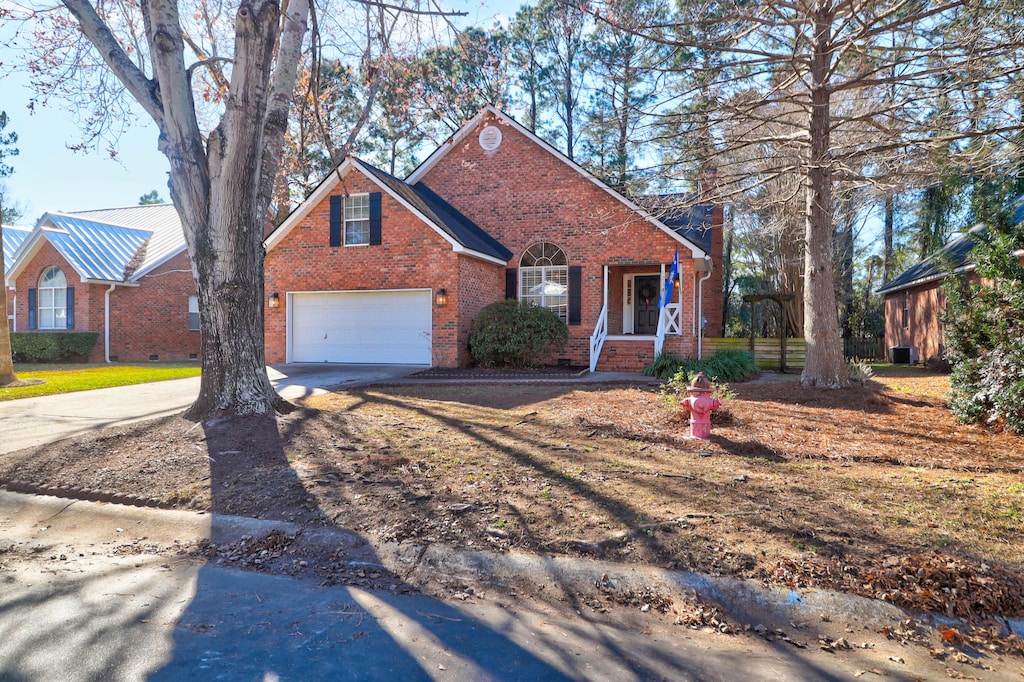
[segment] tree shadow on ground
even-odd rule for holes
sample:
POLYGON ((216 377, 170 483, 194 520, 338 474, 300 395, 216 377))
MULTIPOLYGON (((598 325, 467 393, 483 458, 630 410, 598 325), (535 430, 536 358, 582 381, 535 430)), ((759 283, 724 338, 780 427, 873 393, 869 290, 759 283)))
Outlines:
MULTIPOLYGON (((237 418, 204 422, 213 510, 211 563, 199 570, 194 597, 174 630, 171 659, 151 676, 151 680, 208 679, 330 679, 342 676, 360 679, 401 680, 433 679, 437 670, 462 670, 465 679, 575 679, 572 658, 564 657, 555 666, 499 631, 439 600, 413 593, 416 587, 383 565, 368 542, 353 533, 340 533, 347 540, 338 547, 317 548, 330 551, 335 562, 350 565, 350 575, 333 572, 329 580, 359 584, 321 588, 324 576, 309 571, 321 557, 302 558, 301 528, 293 530, 298 537, 259 541, 265 526, 253 524, 252 535, 239 535, 238 514, 291 521, 325 520, 316 500, 291 469, 276 418, 237 418), (239 571, 217 565, 227 557, 226 566, 237 565, 238 555, 248 568, 294 571, 298 578, 239 571), (267 479, 273 478, 277 496, 265 497, 267 479), (294 519, 296 509, 304 518, 294 519)), ((647 677, 645 663, 633 661, 635 674, 647 677)), ((284 430, 298 426, 285 420, 284 430)), ((322 537, 329 525, 317 529, 322 537)))

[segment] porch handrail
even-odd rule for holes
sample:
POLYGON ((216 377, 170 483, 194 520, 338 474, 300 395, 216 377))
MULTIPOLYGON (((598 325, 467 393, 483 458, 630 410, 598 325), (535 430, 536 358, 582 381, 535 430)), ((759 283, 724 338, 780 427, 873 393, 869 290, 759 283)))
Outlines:
POLYGON ((596 371, 597 364, 607 335, 608 311, 607 301, 602 309, 590 339, 590 372, 596 371))
POLYGON ((667 334, 681 335, 681 304, 677 303, 670 303, 661 308, 655 340, 655 358, 663 351, 665 338, 667 334))

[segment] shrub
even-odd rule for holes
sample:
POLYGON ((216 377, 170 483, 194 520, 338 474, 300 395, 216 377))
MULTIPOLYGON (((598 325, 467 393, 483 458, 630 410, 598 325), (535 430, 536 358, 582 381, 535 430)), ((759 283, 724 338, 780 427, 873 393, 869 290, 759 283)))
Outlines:
POLYGON ((994 424, 1024 435, 1024 315, 1024 267, 1018 254, 1024 247, 1024 230, 1014 217, 1017 187, 998 184, 982 187, 975 195, 977 217, 984 222, 984 229, 971 231, 977 244, 972 252, 979 281, 973 281, 961 275, 948 277, 944 286, 949 301, 943 319, 946 326, 947 357, 952 367, 950 382, 950 408, 959 419, 965 422, 994 424))
POLYGON ((668 380, 676 378, 681 373, 682 381, 687 381, 701 371, 712 381, 736 381, 748 378, 758 374, 756 362, 752 353, 744 350, 722 349, 707 358, 700 359, 684 358, 668 353, 662 353, 651 363, 644 368, 643 374, 668 380))
POLYGON ((19 361, 36 362, 54 362, 89 355, 95 345, 98 338, 98 332, 17 332, 10 335, 12 350, 19 361))
POLYGON ((484 307, 474 322, 469 342, 471 354, 481 366, 523 368, 537 365, 544 354, 562 349, 569 339, 567 325, 554 313, 546 308, 512 299, 508 299, 484 307))
MULTIPOLYGON (((677 374, 671 377, 659 390, 661 400, 667 407, 673 419, 684 419, 688 413, 680 408, 680 402, 689 395, 688 388, 691 380, 683 368, 677 374)), ((728 384, 712 381, 712 391, 711 396, 718 399, 721 403, 720 407, 712 413, 712 423, 717 424, 731 423, 733 417, 732 408, 737 395, 728 384)))
POLYGON ((874 370, 871 366, 869 361, 861 358, 853 358, 847 364, 847 371, 849 379, 853 382, 858 382, 863 386, 875 376, 874 370))

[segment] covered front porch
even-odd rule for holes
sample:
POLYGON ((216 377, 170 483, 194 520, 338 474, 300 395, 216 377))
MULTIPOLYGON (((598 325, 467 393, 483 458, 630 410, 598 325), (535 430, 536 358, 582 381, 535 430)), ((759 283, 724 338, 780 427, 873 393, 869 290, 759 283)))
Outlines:
POLYGON ((695 258, 686 263, 681 258, 667 306, 664 301, 666 283, 672 271, 672 263, 641 262, 608 264, 602 265, 601 298, 602 307, 590 340, 589 370, 638 371, 665 350, 684 356, 700 354, 700 338, 703 332, 700 312, 703 307, 703 284, 711 275, 710 259, 695 258))

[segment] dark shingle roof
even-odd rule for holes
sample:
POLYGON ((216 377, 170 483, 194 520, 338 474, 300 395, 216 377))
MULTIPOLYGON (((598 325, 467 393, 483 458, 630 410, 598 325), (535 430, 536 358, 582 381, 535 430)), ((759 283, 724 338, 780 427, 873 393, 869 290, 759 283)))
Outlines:
POLYGON ((638 198, 636 203, 682 237, 699 247, 708 254, 712 253, 713 204, 694 204, 695 194, 674 193, 670 194, 646 196, 638 198))
POLYGON ((976 226, 969 233, 961 235, 947 243, 944 247, 927 258, 917 263, 877 289, 875 293, 882 294, 891 293, 921 283, 944 277, 949 273, 970 264, 970 254, 976 244, 971 235, 982 228, 976 226))
MULTIPOLYGON (((938 251, 912 266, 888 282, 876 289, 876 294, 888 294, 920 284, 942 278, 956 270, 973 265, 970 255, 978 242, 971 236, 979 234, 984 230, 984 226, 978 224, 966 234, 962 234, 951 240, 938 251)), ((1013 223, 1018 224, 1024 223, 1024 194, 1014 201, 1013 223)))
POLYGON ((415 185, 411 185, 367 163, 360 160, 358 164, 371 173, 397 195, 401 197, 440 229, 462 246, 467 249, 506 261, 512 257, 513 253, 485 231, 452 207, 421 182, 415 185))

